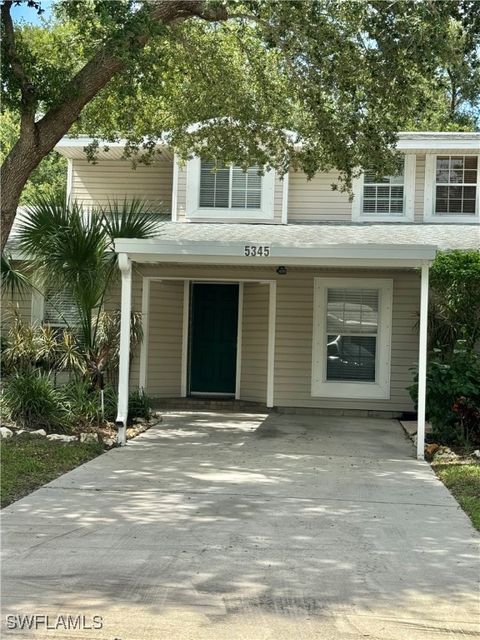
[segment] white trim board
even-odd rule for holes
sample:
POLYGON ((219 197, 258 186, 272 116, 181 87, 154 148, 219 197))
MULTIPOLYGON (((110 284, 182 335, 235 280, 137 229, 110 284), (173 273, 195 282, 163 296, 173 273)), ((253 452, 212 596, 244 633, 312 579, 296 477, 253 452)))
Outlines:
POLYGON ((245 247, 250 242, 174 241, 165 241, 157 239, 115 239, 115 251, 119 253, 127 253, 134 262, 164 262, 253 265, 260 266, 285 264, 295 265, 382 266, 406 266, 419 267, 424 260, 433 260, 437 249, 436 245, 414 244, 332 244, 312 246, 290 246, 269 244, 270 251, 268 257, 245 257, 245 247))

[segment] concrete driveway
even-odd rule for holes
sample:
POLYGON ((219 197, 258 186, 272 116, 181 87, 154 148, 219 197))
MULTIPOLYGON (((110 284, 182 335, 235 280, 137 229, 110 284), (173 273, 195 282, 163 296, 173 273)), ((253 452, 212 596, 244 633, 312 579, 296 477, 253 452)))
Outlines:
MULTIPOLYGON (((426 639, 474 637, 480 630, 478 580, 480 568, 478 538, 469 521, 426 463, 416 462, 412 446, 394 420, 302 416, 190 413, 167 413, 163 423, 121 449, 114 450, 64 476, 3 511, 3 637, 122 640, 287 640, 426 639), (7 615, 43 614, 57 631, 45 630, 45 623, 36 618, 37 631, 8 631, 7 615), (65 631, 69 616, 83 616, 80 629, 65 631)), ((19 620, 8 618, 10 626, 19 620)))

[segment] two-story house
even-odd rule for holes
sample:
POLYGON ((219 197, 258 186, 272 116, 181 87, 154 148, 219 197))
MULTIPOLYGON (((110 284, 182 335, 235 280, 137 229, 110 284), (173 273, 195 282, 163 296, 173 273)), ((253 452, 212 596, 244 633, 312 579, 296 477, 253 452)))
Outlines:
MULTIPOLYGON (((210 164, 197 157, 180 166, 172 149, 159 146, 159 160, 133 169, 130 162, 122 159, 123 144, 110 144, 108 151, 100 151, 97 165, 88 162, 83 149, 89 140, 64 138, 56 147, 68 160, 68 197, 88 206, 136 196, 153 202, 164 216, 156 239, 120 239, 115 245, 122 274, 121 290, 113 292, 109 304, 122 309, 119 422, 125 423, 129 386, 143 388, 151 397, 178 398, 189 396, 229 397, 286 410, 315 410, 396 416, 414 409, 407 390, 415 364, 420 370, 418 456, 423 457, 428 279, 428 269, 438 249, 480 248, 480 133, 401 133, 397 149, 404 154, 403 171, 378 181, 368 170, 354 183, 354 197, 331 188, 337 177, 335 172, 317 175, 311 180, 296 171, 281 177, 273 171, 260 175, 256 166, 245 172, 232 165, 214 173, 210 164), (129 310, 141 310, 145 337, 129 368, 129 310)), ((42 320, 42 305, 34 304, 33 316, 42 320)))

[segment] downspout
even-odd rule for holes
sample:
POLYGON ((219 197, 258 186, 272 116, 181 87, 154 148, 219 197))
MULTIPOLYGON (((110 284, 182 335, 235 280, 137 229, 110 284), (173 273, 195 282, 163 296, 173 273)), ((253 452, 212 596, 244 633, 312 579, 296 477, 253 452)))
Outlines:
POLYGON ((131 310, 132 274, 132 268, 130 259, 126 253, 120 253, 118 256, 118 263, 121 273, 121 313, 120 336, 119 369, 116 425, 117 429, 117 444, 123 447, 126 443, 126 432, 128 413, 129 381, 130 351, 130 332, 131 310))

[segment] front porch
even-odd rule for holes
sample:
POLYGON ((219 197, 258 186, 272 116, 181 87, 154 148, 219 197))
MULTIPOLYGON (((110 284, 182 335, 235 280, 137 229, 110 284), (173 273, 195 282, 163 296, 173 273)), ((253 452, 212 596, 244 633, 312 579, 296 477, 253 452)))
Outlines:
POLYGON ((240 256, 247 248, 220 245, 217 257, 203 242, 169 243, 152 241, 118 240, 116 246, 122 271, 122 335, 118 427, 121 441, 129 386, 138 386, 155 398, 228 398, 284 409, 311 409, 390 417, 414 410, 406 388, 412 383, 412 366, 420 363, 419 434, 418 456, 423 457, 422 410, 426 356, 426 306, 428 291, 428 268, 435 251, 433 247, 372 246, 295 247, 270 248, 267 256, 240 256), (141 311, 145 335, 140 352, 129 371, 129 321, 133 290, 134 309, 141 311), (204 306, 196 307, 199 290, 208 292, 204 306), (232 308, 226 307, 223 293, 228 291, 232 308), (420 333, 414 328, 420 314, 420 333), (215 311, 216 298, 222 305, 215 311))

